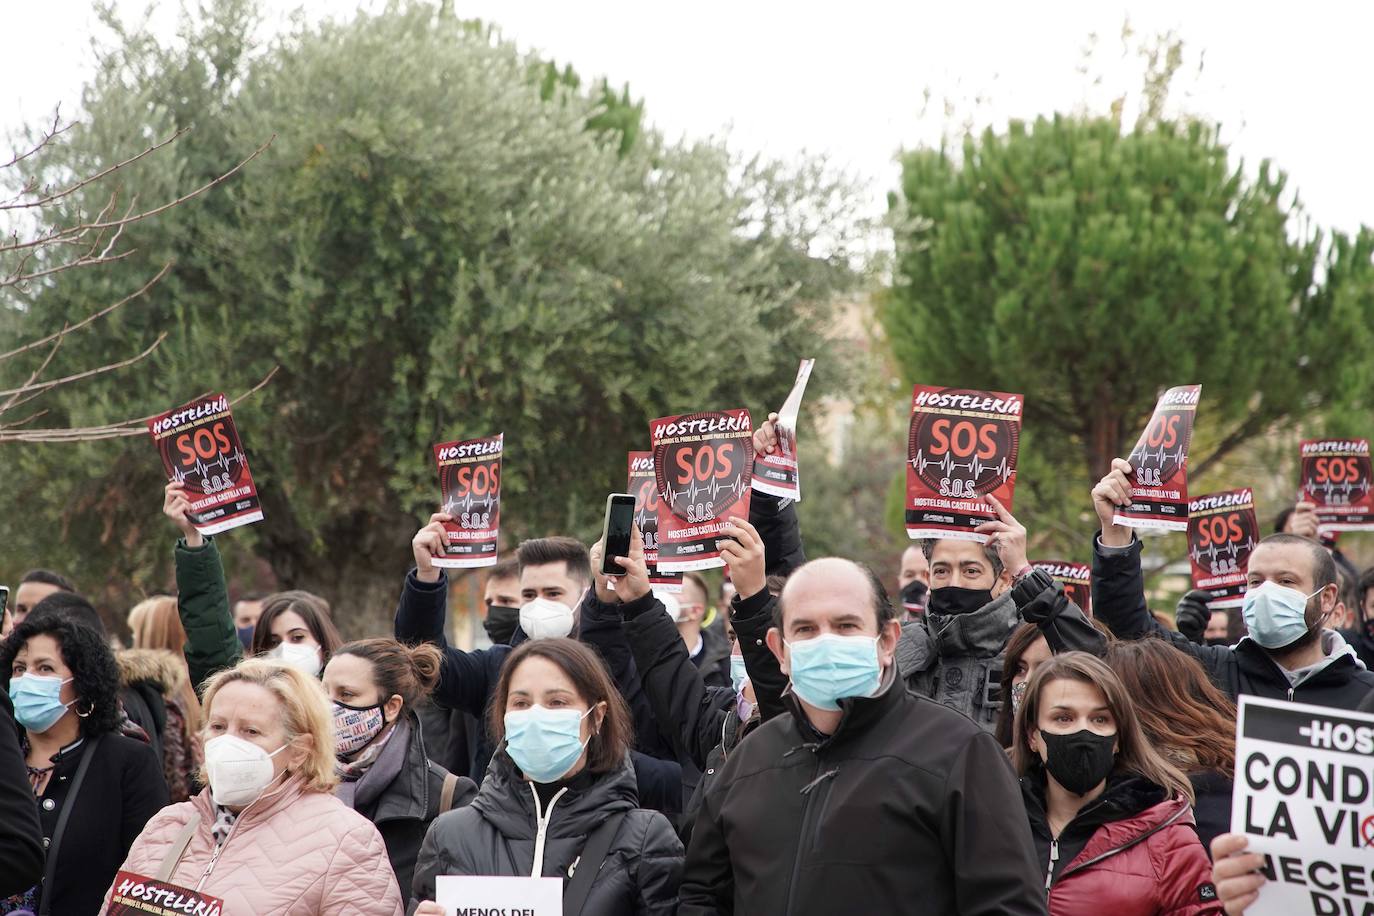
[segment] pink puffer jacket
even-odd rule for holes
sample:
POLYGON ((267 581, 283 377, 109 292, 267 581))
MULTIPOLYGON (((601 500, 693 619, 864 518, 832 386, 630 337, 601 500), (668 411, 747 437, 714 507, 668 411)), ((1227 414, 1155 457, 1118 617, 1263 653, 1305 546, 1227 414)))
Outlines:
MULTIPOLYGON (((298 776, 244 809, 217 857, 211 831, 216 812, 207 788, 185 803, 168 806, 152 818, 134 843, 121 869, 153 878, 192 814, 200 814, 200 823, 169 882, 224 900, 224 916, 401 916, 404 908, 382 838, 373 824, 330 794, 307 790, 298 776)), ((108 910, 110 895, 108 890, 101 916, 108 910)))

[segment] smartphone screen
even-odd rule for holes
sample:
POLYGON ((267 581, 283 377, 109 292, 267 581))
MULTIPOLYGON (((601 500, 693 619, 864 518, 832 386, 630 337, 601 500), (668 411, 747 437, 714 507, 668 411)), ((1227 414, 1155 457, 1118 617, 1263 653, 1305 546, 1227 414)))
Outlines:
POLYGON ((608 498, 603 534, 604 549, 601 572, 605 575, 624 575, 625 571, 613 558, 619 556, 628 556, 630 550, 632 530, 635 512, 635 498, 628 494, 611 494, 608 498))

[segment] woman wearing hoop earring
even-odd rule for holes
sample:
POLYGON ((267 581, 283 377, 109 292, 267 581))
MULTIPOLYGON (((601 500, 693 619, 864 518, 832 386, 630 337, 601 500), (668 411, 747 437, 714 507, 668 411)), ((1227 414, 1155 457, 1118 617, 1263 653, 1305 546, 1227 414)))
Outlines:
POLYGON ((114 656, 94 630, 58 616, 45 614, 26 618, 0 646, 0 671, 9 671, 9 693, 14 704, 30 781, 38 806, 46 861, 43 882, 25 893, 0 901, 0 914, 26 909, 39 915, 88 916, 99 911, 103 893, 147 820, 168 802, 167 790, 158 754, 148 744, 120 735, 117 700, 120 680, 114 656))

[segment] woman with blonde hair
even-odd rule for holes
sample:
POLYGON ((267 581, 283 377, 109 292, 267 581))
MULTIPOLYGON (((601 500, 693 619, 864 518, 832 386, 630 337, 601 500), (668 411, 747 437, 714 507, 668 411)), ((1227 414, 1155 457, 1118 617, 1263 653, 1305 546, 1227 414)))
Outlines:
POLYGON ((162 880, 222 900, 226 913, 251 913, 257 916, 322 916, 363 911, 384 916, 401 916, 402 902, 382 838, 371 822, 342 803, 333 793, 336 784, 333 717, 320 681, 288 665, 255 659, 214 675, 205 688, 204 703, 205 789, 188 802, 167 807, 151 819, 134 844, 121 870, 162 880))
POLYGON ((155 596, 141 601, 130 610, 127 619, 132 635, 133 648, 115 653, 123 686, 149 685, 157 688, 165 722, 160 734, 160 748, 170 801, 174 803, 188 800, 195 789, 194 777, 201 763, 200 750, 192 738, 200 728, 201 706, 190 680, 184 650, 187 641, 174 596, 155 596))
POLYGON ((1031 677, 1014 723, 1013 763, 1019 773, 1038 860, 1044 864, 1050 916, 1111 913, 1115 916, 1194 916, 1222 913, 1210 877, 1210 863, 1196 832, 1191 809, 1192 787, 1183 772, 1154 749, 1139 722, 1134 705, 1120 678, 1102 660, 1083 652, 1068 652, 1042 663, 1031 677))

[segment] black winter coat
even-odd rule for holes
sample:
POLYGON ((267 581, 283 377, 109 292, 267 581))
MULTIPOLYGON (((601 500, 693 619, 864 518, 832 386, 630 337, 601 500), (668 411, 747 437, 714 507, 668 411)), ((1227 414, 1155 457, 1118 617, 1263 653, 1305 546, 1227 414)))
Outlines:
MULTIPOLYGON (((676 751, 684 761, 684 771, 696 775, 678 832, 688 841, 703 796, 728 754, 749 730, 739 719, 734 688, 712 686, 691 660, 676 627, 653 595, 622 606, 627 640, 631 646, 647 699, 662 729, 668 732, 676 751)), ((765 694, 780 697, 788 681, 763 639, 771 623, 776 600, 765 590, 743 600, 738 596, 733 599, 731 617, 757 698, 765 694)), ((750 719, 749 727, 761 721, 762 709, 750 719)), ((782 710, 778 704, 769 704, 772 715, 782 710)))
MULTIPOLYGON (((1341 643, 1327 666, 1294 687, 1283 670, 1272 659, 1267 651, 1247 637, 1233 647, 1196 645, 1183 636, 1160 625, 1148 611, 1140 562, 1141 542, 1135 538, 1129 547, 1118 549, 1104 548, 1095 536, 1093 566, 1093 604, 1096 615, 1109 625, 1118 638, 1131 640, 1153 635, 1167 639, 1177 648, 1198 659, 1217 687, 1234 699, 1242 694, 1342 709, 1356 709, 1374 689, 1374 672, 1367 671, 1341 643)), ((1332 648, 1340 638, 1333 630, 1322 635, 1332 648)))
POLYGON ((71 798, 69 790, 82 756, 90 751, 94 741, 90 737, 60 753, 43 795, 38 799, 45 846, 53 836, 63 806, 74 805, 58 848, 49 846, 48 855, 56 855, 54 884, 43 889, 45 904, 54 916, 94 916, 101 908, 105 892, 147 821, 169 802, 161 760, 148 744, 110 732, 95 747, 95 754, 77 795, 71 798))
MULTIPOLYGON (((413 569, 407 575, 395 617, 394 630, 396 639, 411 644, 430 642, 439 648, 443 657, 440 679, 431 697, 438 706, 467 713, 484 727, 489 706, 498 681, 501 667, 514 646, 527 638, 518 627, 510 645, 494 645, 486 649, 463 651, 449 646, 444 634, 448 580, 443 574, 435 584, 421 582, 413 569)), ((578 639, 598 650, 631 710, 640 746, 652 747, 652 753, 632 753, 640 797, 646 806, 672 813, 682 809, 681 766, 669 758, 672 752, 658 734, 643 696, 616 609, 597 602, 594 593, 589 593, 582 606, 578 639)), ((495 747, 485 727, 474 736, 474 763, 470 776, 480 784, 495 747)))
POLYGON ((843 716, 834 736, 816 733, 790 692, 787 696, 793 713, 764 723, 736 748, 706 795, 691 840, 681 895, 681 916, 734 913, 744 916, 919 912, 926 916, 1045 916, 1043 885, 1016 779, 1004 752, 992 737, 962 715, 906 691, 890 672, 877 697, 840 700, 843 716))
MULTIPOLYGON (((364 805, 353 804, 354 810, 371 820, 382 837, 399 886, 405 894, 409 893, 418 854, 431 822, 441 814, 441 801, 444 784, 450 773, 427 757, 422 731, 412 718, 405 760, 399 773, 377 798, 364 805)), ((466 777, 454 777, 456 781, 452 801, 446 810, 454 810, 471 803, 477 792, 476 784, 466 777)))
POLYGON ((668 916, 676 912, 683 857, 683 847, 662 814, 638 808, 634 775, 628 762, 614 773, 575 776, 548 805, 540 805, 546 822, 541 862, 535 867, 540 822, 533 785, 523 780, 511 759, 502 751, 495 756, 476 798, 470 806, 440 816, 431 826, 420 852, 413 887, 415 900, 434 900, 436 876, 449 875, 540 876, 568 878, 591 832, 612 814, 625 814, 591 889, 582 916, 668 916))
POLYGON ((38 811, 29 779, 9 696, 4 690, 0 690, 0 898, 22 893, 39 884, 42 877, 44 859, 38 811))

